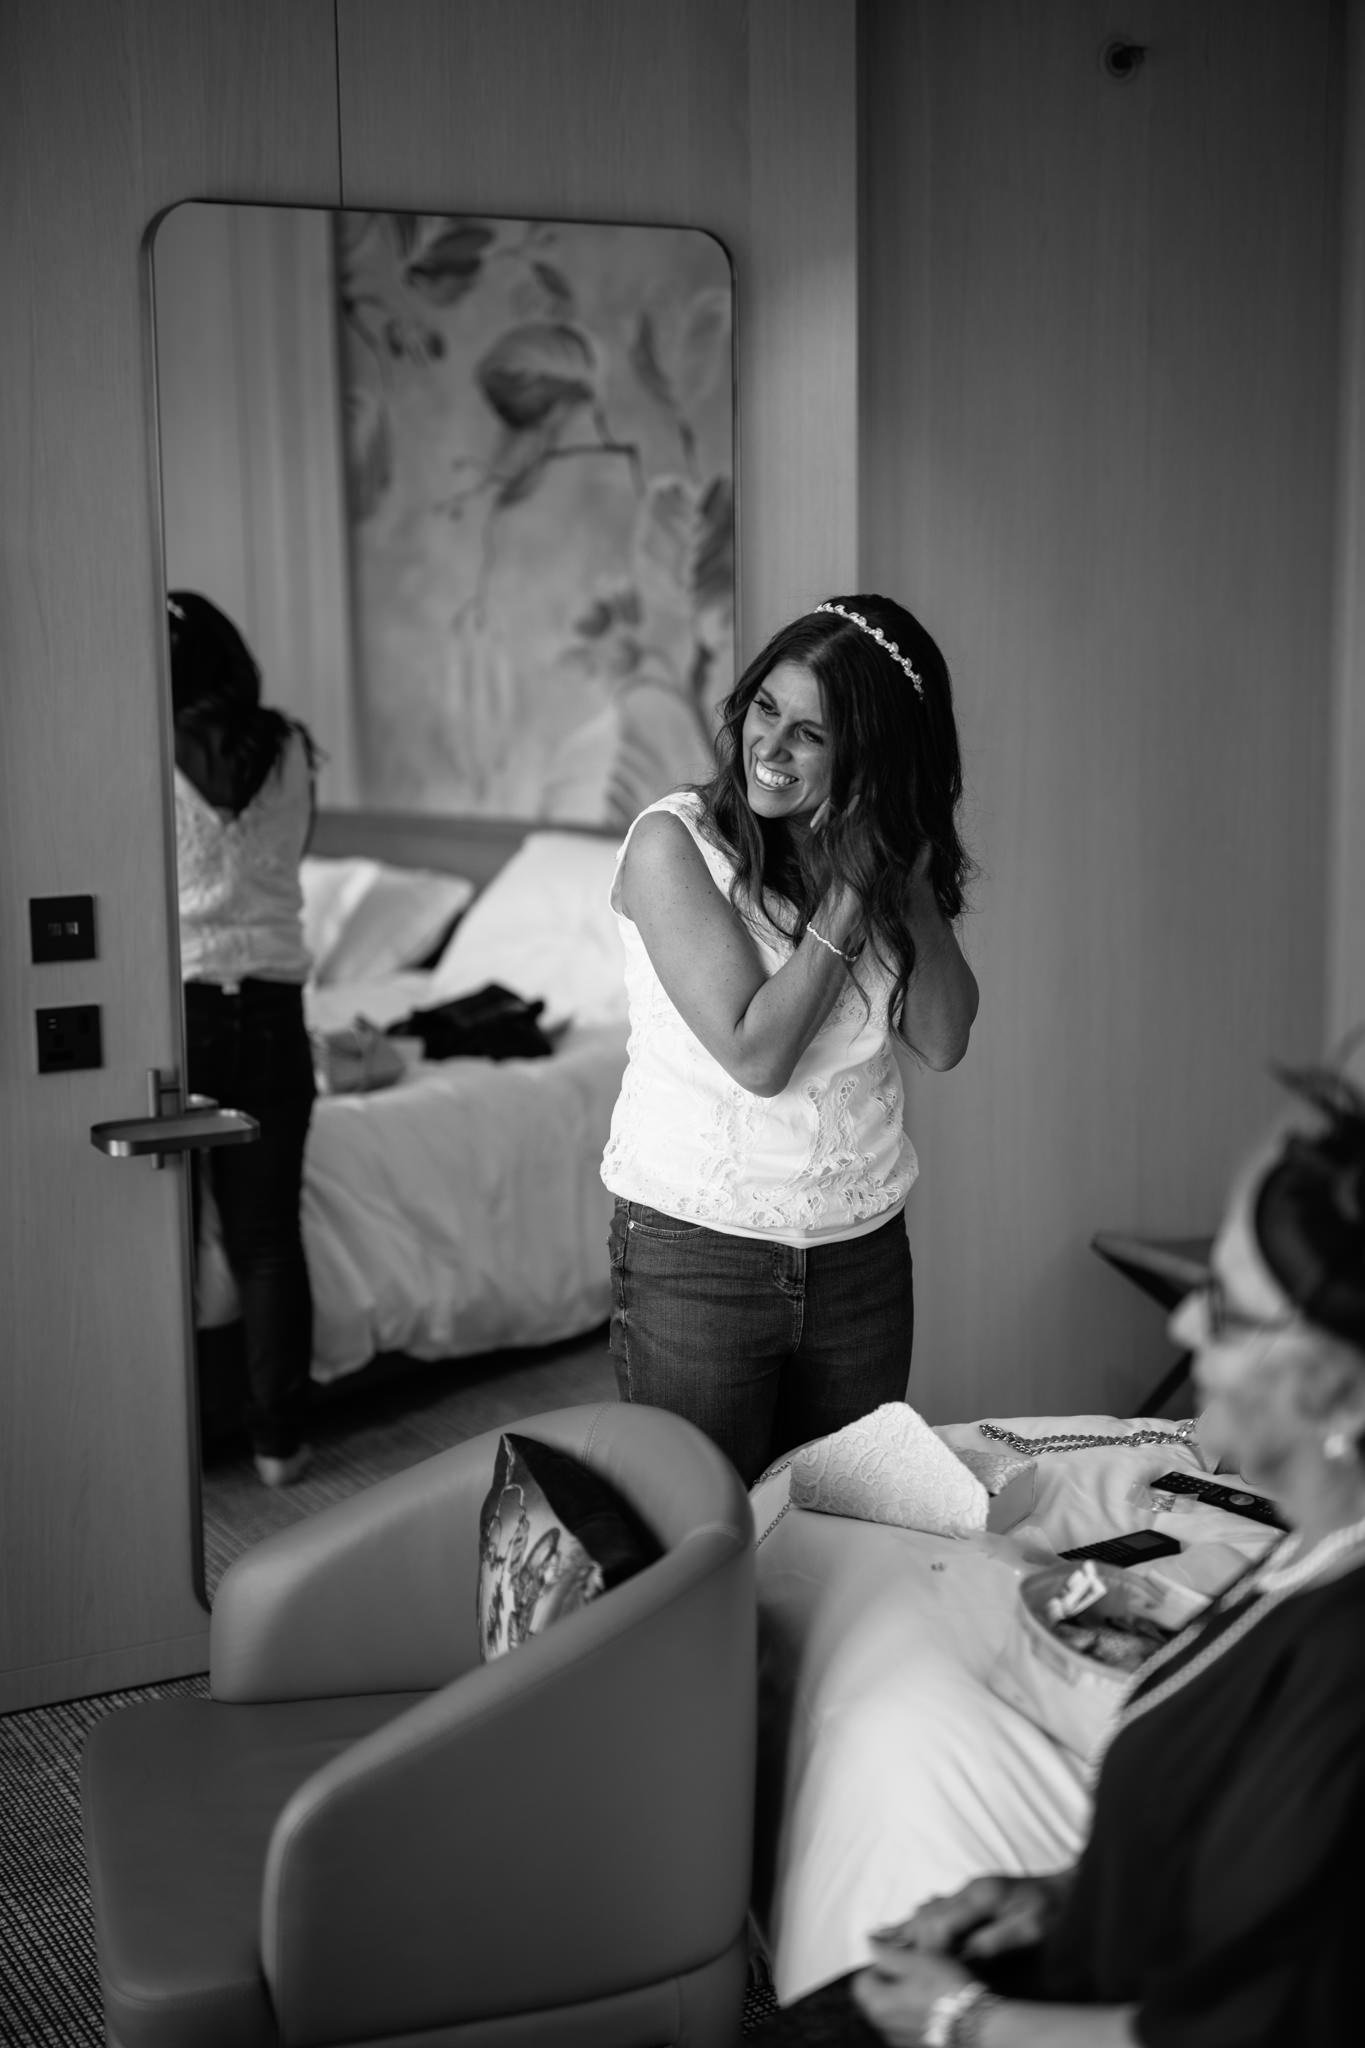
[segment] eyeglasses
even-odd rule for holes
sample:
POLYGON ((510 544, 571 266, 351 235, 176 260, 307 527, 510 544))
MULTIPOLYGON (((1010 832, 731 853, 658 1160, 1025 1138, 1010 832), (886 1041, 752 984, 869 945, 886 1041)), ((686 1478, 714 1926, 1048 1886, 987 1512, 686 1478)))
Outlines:
POLYGON ((1222 1282, 1216 1274, 1210 1274, 1193 1293, 1201 1303, 1210 1334, 1215 1341, 1242 1333, 1275 1333, 1296 1327, 1303 1319, 1296 1309, 1284 1317, 1274 1319, 1246 1314, 1230 1304, 1222 1282))

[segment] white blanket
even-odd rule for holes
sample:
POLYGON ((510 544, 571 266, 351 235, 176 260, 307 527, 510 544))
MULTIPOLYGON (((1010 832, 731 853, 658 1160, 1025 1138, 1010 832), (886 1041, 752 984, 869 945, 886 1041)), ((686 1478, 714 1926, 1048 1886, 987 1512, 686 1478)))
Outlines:
MULTIPOLYGON (((1064 1549, 1145 1525, 1165 1529, 1187 1545, 1222 1544, 1250 1557, 1264 1551, 1272 1533, 1222 1510, 1184 1506, 1155 1516, 1141 1504, 1146 1481, 1167 1469, 1203 1470, 1195 1450, 1175 1443, 1056 1453, 1039 1458, 1035 1510, 1008 1534, 954 1539, 787 1507, 787 1470, 766 1476, 754 1490, 762 1656, 762 1724, 755 1909, 782 2004, 868 1961, 867 1931, 904 1917, 923 1901, 989 1871, 1048 1871, 1073 1862, 1088 1824, 1091 1791, 1083 1765, 989 1689, 985 1679, 1013 1622, 1018 1578, 1064 1549)), ((1115 1434, 1174 1425, 1084 1416, 1005 1419, 1010 1427, 1035 1436, 1062 1430, 1115 1434)), ((969 1423, 938 1432, 960 1449, 1000 1450, 969 1423)), ((1162 1560, 1159 1568, 1178 1578, 1180 1560, 1162 1560)))
MULTIPOLYGON (((570 1026, 551 1057, 532 1060, 419 1062, 403 1082, 375 1093, 321 1098, 315 1108, 306 1157, 301 1220, 314 1297, 314 1379, 328 1382, 358 1368, 380 1351, 402 1351, 423 1359, 463 1357, 494 1348, 555 1342, 591 1329, 609 1314, 610 1282, 607 1241, 611 1201, 599 1178, 600 1162, 625 1062, 626 1025, 570 1026)), ((309 991, 310 1023, 330 1030, 362 1013, 381 1027, 432 1001, 429 976, 411 972, 379 984, 309 991)), ((200 1260, 199 1321, 225 1320, 235 1302, 220 1256, 210 1248, 200 1260)))

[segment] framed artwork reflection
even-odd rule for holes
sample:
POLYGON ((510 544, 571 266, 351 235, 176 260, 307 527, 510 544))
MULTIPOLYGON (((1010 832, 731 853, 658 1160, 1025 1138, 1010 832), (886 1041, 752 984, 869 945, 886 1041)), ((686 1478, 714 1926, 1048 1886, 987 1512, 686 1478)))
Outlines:
POLYGON ((735 615, 735 395, 732 270, 723 245, 701 229, 184 201, 157 218, 148 235, 165 587, 202 591, 240 627, 260 664, 266 698, 304 720, 322 748, 319 799, 324 808, 622 825, 658 793, 709 773, 715 706, 733 682, 735 615))
POLYGON ((703 230, 428 214, 338 212, 332 222, 350 592, 357 803, 371 808, 624 824, 661 791, 709 773, 716 706, 733 683, 735 608, 733 280, 725 249, 703 230))

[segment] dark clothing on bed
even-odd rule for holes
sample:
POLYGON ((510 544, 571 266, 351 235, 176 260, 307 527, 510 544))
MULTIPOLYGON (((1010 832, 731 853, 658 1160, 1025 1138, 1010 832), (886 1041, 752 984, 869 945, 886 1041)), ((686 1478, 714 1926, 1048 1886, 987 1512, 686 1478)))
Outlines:
MULTIPOLYGON (((1365 2036, 1360 1986, 1365 1888, 1365 1570, 1365 1566, 1287 1599, 1187 1683, 1119 1733, 1102 1762, 1090 1835, 1062 1918, 1041 1949, 1007 1956, 978 1972, 1003 1995, 1071 2005, 1137 2006, 1133 2031, 1145 2048, 1354 2048, 1365 2036)), ((757 2033, 758 2044, 835 2044, 848 2048, 880 2039, 850 2002, 851 1975, 798 2001, 757 2033)), ((1148 1682, 1154 1691, 1239 1621, 1248 1603, 1234 1592, 1148 1682)))
MULTIPOLYGON (((1090 1834, 1064 1916, 1043 1948, 1039 1996, 1062 2002, 1139 2005, 1135 2033, 1150 2048, 1332 2047, 1365 2038, 1359 1990, 1360 1901, 1365 1895, 1365 1567, 1291 1597, 1189 1682, 1117 1735, 1103 1762, 1090 1834)), ((1236 1622, 1248 1603, 1234 1595, 1149 1682, 1154 1690, 1236 1622)))

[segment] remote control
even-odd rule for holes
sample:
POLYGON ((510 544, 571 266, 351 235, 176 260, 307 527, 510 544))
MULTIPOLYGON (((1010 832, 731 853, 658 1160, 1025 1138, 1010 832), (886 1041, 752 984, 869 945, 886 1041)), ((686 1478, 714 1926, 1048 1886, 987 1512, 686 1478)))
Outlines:
POLYGON ((1265 1497, 1249 1491, 1221 1486, 1193 1474, 1168 1472, 1148 1482, 1152 1490, 1191 1495, 1208 1505, 1218 1507, 1275 1528, 1283 1529, 1288 1526, 1272 1502, 1265 1497))

